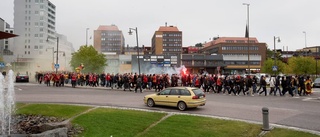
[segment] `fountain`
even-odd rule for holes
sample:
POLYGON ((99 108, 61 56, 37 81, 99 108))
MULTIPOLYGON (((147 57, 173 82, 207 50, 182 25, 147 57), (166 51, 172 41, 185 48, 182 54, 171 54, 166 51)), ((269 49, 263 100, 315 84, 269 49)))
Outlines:
POLYGON ((0 120, 1 128, 0 135, 5 136, 10 136, 11 130, 11 119, 13 112, 14 114, 15 106, 15 102, 14 83, 14 72, 11 70, 9 70, 7 77, 4 77, 1 72, 0 75, 0 120))

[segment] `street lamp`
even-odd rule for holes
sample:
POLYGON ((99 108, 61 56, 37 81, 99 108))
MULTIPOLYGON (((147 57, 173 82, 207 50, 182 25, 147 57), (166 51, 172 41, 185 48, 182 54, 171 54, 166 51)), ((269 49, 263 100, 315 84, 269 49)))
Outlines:
POLYGON ((54 47, 50 47, 52 48, 46 48, 46 52, 47 50, 48 49, 52 49, 52 64, 54 64, 54 47))
POLYGON ((250 69, 250 43, 249 39, 250 41, 249 37, 250 39, 249 32, 249 8, 250 4, 246 3, 243 3, 243 5, 247 6, 247 33, 246 31, 248 40, 247 43, 248 41, 248 68, 249 74, 248 72, 249 76, 251 72, 250 69))
POLYGON ((306 35, 306 31, 303 31, 303 32, 305 36, 305 49, 307 46, 307 40, 306 35))
POLYGON ((140 61, 139 50, 138 37, 138 31, 137 27, 135 28, 129 28, 129 33, 128 31, 129 35, 132 35, 133 32, 131 31, 135 31, 136 32, 136 36, 137 48, 138 62, 138 66, 139 76, 140 74, 140 61))
POLYGON ((315 57, 316 63, 316 78, 318 74, 318 54, 319 50, 317 49, 320 47, 316 46, 316 53, 315 57))
MULTIPOLYGON (((49 40, 50 39, 56 39, 57 41, 57 51, 59 51, 59 37, 56 37, 56 38, 48 36, 47 39, 47 43, 49 40)), ((56 52, 56 64, 58 64, 58 52, 56 52)), ((56 67, 56 75, 58 72, 58 67, 56 67)))
MULTIPOLYGON (((279 40, 277 41, 278 43, 281 42, 280 37, 275 37, 274 35, 274 67, 278 66, 276 64, 276 58, 277 60, 276 53, 276 40, 279 40)), ((277 70, 273 70, 275 73, 276 75, 277 70)))
MULTIPOLYGON (((65 71, 66 69, 66 63, 67 65, 66 60, 66 52, 64 51, 56 51, 54 52, 59 52, 63 54, 61 55, 65 57, 65 63, 64 61, 65 65, 65 71)), ((61 62, 61 64, 62 64, 62 63, 61 62)))
POLYGON ((86 28, 86 47, 88 44, 88 37, 87 39, 88 36, 88 32, 89 28, 86 28))

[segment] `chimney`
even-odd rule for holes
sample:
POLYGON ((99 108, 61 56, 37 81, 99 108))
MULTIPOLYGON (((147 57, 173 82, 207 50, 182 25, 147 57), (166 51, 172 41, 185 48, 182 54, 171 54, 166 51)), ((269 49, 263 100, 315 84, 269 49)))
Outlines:
POLYGON ((167 22, 165 22, 165 27, 167 27, 167 22))

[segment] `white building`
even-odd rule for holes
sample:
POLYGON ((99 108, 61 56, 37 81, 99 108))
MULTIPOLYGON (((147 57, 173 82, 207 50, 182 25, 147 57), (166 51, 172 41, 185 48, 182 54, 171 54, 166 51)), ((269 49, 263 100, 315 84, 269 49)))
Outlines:
MULTIPOLYGON (((66 51, 65 55, 70 55, 71 59, 71 52, 74 52, 74 50, 71 43, 67 41, 66 37, 56 33, 56 6, 48 0, 14 0, 14 32, 19 36, 14 39, 14 55, 17 59, 16 66, 16 70, 24 72, 24 70, 28 71, 33 71, 54 70, 52 67, 53 59, 57 56, 49 56, 56 52, 57 43, 57 39, 59 36, 59 51, 66 51)), ((67 63, 62 62, 65 60, 63 57, 59 59, 60 69, 58 70, 63 70, 62 66, 67 63), (65 63, 60 65, 60 62, 65 63)), ((56 64, 56 58, 54 61, 56 64)))
MULTIPOLYGON (((10 39, 6 39, 0 40, 0 50, 1 58, 3 58, 3 62, 5 63, 9 63, 14 62, 14 58, 15 59, 13 55, 13 38, 8 38, 10 39)), ((13 30, 14 31, 6 21, 1 18, 0 19, 0 31, 3 31, 4 32, 13 34, 13 30)))

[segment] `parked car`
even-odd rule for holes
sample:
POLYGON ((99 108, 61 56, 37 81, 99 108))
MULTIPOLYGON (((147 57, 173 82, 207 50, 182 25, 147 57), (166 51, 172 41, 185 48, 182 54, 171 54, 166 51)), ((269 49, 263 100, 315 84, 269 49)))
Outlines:
POLYGON ((148 105, 146 106, 152 107, 156 105, 167 106, 177 107, 178 109, 182 111, 187 109, 188 108, 195 108, 199 106, 204 106, 206 102, 205 95, 203 91, 201 89, 192 87, 171 87, 163 90, 158 93, 147 95, 144 98, 144 103, 148 105))
POLYGON ((313 83, 313 87, 316 88, 316 87, 320 87, 320 78, 316 78, 313 83))
POLYGON ((18 74, 16 77, 15 81, 18 82, 29 82, 29 76, 26 74, 18 74))

